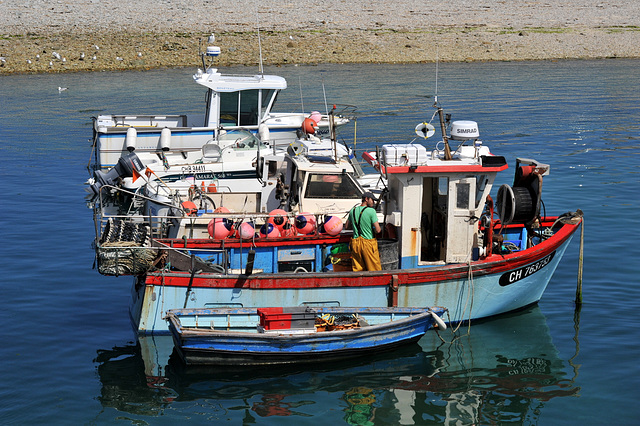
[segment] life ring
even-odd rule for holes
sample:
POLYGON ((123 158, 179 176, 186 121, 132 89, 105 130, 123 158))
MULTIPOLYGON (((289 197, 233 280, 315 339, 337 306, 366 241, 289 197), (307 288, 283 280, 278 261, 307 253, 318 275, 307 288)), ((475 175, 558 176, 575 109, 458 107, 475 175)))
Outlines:
POLYGON ((434 135, 435 133, 435 127, 429 123, 423 122, 418 124, 415 128, 415 132, 417 136, 426 139, 434 135))

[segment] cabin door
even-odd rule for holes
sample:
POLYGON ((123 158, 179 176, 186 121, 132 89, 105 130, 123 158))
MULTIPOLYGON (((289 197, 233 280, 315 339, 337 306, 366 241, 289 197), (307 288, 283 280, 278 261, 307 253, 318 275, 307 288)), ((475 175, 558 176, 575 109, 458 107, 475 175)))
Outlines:
POLYGON ((471 255, 474 238, 474 230, 476 229, 475 206, 476 180, 474 176, 470 178, 449 179, 447 214, 446 256, 445 261, 449 263, 467 262, 471 255))

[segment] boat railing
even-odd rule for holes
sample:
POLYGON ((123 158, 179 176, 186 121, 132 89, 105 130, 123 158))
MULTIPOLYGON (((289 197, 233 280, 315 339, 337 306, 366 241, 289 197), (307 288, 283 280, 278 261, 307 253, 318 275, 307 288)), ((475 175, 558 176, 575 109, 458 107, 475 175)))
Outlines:
POLYGON ((114 127, 187 127, 187 115, 111 115, 112 119, 114 123, 114 127))

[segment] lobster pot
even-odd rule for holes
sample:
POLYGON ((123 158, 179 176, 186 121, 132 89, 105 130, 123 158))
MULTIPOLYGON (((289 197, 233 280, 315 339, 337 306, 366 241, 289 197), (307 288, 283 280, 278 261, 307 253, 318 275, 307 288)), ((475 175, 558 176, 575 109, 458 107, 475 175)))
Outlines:
POLYGON ((398 269, 399 259, 398 240, 394 239, 378 239, 378 247, 382 269, 383 270, 391 270, 398 269))
POLYGON ((501 220, 504 224, 513 223, 526 223, 531 221, 537 216, 537 198, 530 187, 514 187, 504 184, 499 189, 497 199, 498 212, 501 220))

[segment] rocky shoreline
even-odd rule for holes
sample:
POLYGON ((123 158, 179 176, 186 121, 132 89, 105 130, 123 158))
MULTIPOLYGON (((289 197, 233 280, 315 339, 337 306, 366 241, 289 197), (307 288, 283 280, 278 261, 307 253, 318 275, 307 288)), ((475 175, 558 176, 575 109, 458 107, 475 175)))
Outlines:
POLYGON ((545 3, 523 0, 485 4, 480 0, 453 1, 443 5, 426 0, 422 10, 413 9, 416 5, 408 0, 386 3, 352 0, 348 3, 333 0, 333 8, 327 11, 326 2, 289 0, 287 4, 295 7, 284 10, 276 5, 263 6, 259 13, 239 13, 237 9, 257 7, 249 0, 219 0, 215 5, 206 3, 197 11, 184 0, 165 1, 140 0, 127 4, 117 0, 59 0, 55 3, 39 0, 0 0, 4 12, 0 17, 0 74, 124 70, 140 70, 165 67, 196 67, 202 65, 198 54, 205 48, 210 29, 216 30, 216 43, 223 51, 217 62, 219 66, 254 65, 259 62, 259 46, 255 20, 258 14, 261 22, 260 39, 264 64, 367 63, 412 63, 442 61, 505 61, 616 58, 640 58, 640 27, 632 23, 640 21, 640 10, 632 0, 603 1, 597 5, 588 0, 553 1, 545 3))

